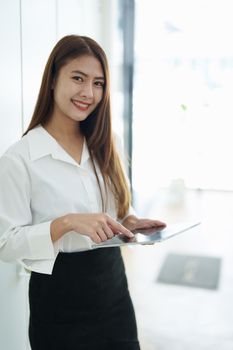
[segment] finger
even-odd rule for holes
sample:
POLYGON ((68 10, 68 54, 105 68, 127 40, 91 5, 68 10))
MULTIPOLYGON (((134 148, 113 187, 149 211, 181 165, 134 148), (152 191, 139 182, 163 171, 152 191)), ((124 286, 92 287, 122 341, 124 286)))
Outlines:
POLYGON ((100 238, 102 242, 107 240, 108 238, 103 229, 101 228, 99 228, 96 233, 97 233, 97 234, 100 238))
POLYGON ((156 226, 161 227, 166 227, 167 226, 166 223, 163 222, 159 220, 155 220, 154 222, 156 226))
POLYGON ((139 224, 141 225, 139 226, 150 227, 166 227, 166 224, 163 222, 159 220, 144 219, 140 219, 139 224))
POLYGON ((134 234, 130 231, 127 229, 122 225, 114 220, 110 218, 109 217, 108 221, 110 225, 112 230, 115 234, 120 233, 124 234, 125 235, 130 238, 134 237, 134 234))
POLYGON ((108 239, 110 239, 114 237, 114 234, 111 228, 111 227, 106 224, 107 225, 103 225, 103 229, 108 239))
POLYGON ((102 242, 101 239, 97 233, 96 233, 92 236, 90 236, 90 237, 94 243, 98 244, 102 242))

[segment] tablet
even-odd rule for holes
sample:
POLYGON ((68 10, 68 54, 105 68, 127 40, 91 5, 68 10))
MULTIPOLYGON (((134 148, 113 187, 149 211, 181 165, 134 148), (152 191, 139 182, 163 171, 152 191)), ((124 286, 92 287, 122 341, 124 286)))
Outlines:
POLYGON ((139 229, 131 232, 135 233, 133 238, 129 238, 121 234, 117 235, 111 239, 101 243, 92 245, 92 248, 96 249, 97 248, 102 248, 122 246, 139 245, 150 245, 164 241, 179 234, 187 231, 201 224, 201 222, 193 222, 173 224, 168 224, 165 228, 161 229, 161 228, 157 229, 153 228, 147 229, 139 229))

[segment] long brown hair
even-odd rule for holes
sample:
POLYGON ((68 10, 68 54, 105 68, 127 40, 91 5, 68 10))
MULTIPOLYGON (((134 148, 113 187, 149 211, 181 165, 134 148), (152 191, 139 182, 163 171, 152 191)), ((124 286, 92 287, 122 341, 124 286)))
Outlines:
MULTIPOLYGON (((115 147, 112 133, 110 101, 109 72, 107 59, 105 53, 95 40, 85 36, 69 35, 60 39, 53 49, 46 64, 37 101, 31 121, 27 129, 24 134, 25 135, 39 124, 44 125, 48 121, 52 114, 54 106, 53 92, 52 85, 61 68, 71 60, 84 55, 91 55, 98 59, 102 67, 105 80, 103 95, 102 99, 94 111, 85 120, 80 122, 80 128, 86 139, 91 158, 96 160, 103 176, 105 187, 110 186, 115 198, 118 214, 118 218, 123 218, 127 213, 131 199, 129 187, 124 173, 122 165, 115 147)), ((104 201, 102 191, 100 186, 102 201, 104 201)), ((99 184, 99 180, 95 169, 98 182, 99 184)))

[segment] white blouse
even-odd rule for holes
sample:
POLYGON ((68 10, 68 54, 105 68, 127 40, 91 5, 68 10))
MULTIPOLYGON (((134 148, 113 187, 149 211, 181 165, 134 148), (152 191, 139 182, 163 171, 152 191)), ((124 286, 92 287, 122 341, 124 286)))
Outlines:
MULTIPOLYGON (((18 261, 28 270, 44 273, 51 274, 56 257, 59 252, 71 252, 91 249, 92 239, 71 230, 55 243, 51 241, 50 225, 53 220, 69 213, 96 213, 102 211, 102 203, 99 189, 86 142, 84 142, 80 165, 75 161, 43 127, 40 125, 30 131, 19 141, 10 147, 0 159, 0 259, 4 261, 18 261)), ((106 212, 113 218, 118 219, 113 195, 109 192, 108 206, 106 212)), ((96 167, 100 180, 102 179, 97 163, 96 167)), ((135 212, 132 207, 126 216, 135 212)))

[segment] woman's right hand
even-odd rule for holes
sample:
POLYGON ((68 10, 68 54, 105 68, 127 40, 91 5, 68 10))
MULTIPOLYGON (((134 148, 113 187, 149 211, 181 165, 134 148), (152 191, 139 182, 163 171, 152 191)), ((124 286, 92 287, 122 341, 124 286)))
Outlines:
POLYGON ((97 244, 105 241, 112 238, 115 235, 120 233, 130 238, 134 237, 133 233, 127 229, 122 225, 107 214, 106 213, 82 214, 76 214, 72 213, 67 215, 67 218, 71 227, 71 230, 75 231, 83 235, 85 235, 91 238, 93 242, 97 243, 97 244))

